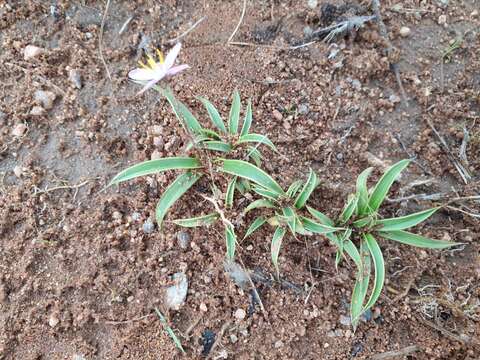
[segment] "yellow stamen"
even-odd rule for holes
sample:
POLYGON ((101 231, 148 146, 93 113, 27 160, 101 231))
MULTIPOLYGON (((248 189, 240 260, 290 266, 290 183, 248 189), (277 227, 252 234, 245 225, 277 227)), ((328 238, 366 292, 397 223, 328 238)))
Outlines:
POLYGON ((138 63, 140 67, 145 69, 148 68, 143 62, 139 61, 138 62, 138 63))
POLYGON ((157 54, 159 61, 160 64, 163 64, 164 63, 164 59, 163 54, 159 49, 156 49, 157 54))
POLYGON ((156 63, 154 59, 149 55, 147 55, 147 60, 148 66, 152 69, 154 69, 156 67, 156 63))

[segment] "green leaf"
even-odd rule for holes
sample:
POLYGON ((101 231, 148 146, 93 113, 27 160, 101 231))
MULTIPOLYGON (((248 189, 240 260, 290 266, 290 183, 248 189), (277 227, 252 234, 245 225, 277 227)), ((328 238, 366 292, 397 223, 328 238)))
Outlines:
POLYGON ((231 208, 233 205, 234 194, 235 186, 237 181, 237 177, 233 177, 228 184, 227 191, 226 190, 225 200, 226 208, 231 208))
POLYGON ((160 93, 162 93, 170 104, 174 113, 181 123, 185 125, 191 132, 195 133, 199 133, 202 129, 200 124, 195 117, 184 104, 177 100, 174 96, 170 89, 166 90, 159 90, 160 93))
POLYGON ((295 219, 296 223, 295 224, 296 232, 301 235, 309 235, 309 234, 304 227, 298 216, 296 216, 295 219))
POLYGON ((202 166, 198 159, 186 157, 172 157, 168 158, 158 159, 146 161, 135 165, 124 170, 115 176, 110 182, 108 186, 138 177, 156 173, 168 170, 181 169, 192 169, 201 168, 202 166))
POLYGON ((379 297, 383 288, 385 277, 385 268, 383 256, 380 248, 374 237, 370 234, 363 234, 363 238, 373 259, 373 263, 375 272, 374 286, 370 297, 367 303, 364 307, 364 312, 370 308, 375 304, 379 297))
POLYGON ((239 122, 240 110, 241 103, 240 96, 237 90, 235 90, 233 95, 233 99, 230 111, 229 118, 229 130, 230 134, 234 135, 238 133, 238 126, 239 122))
POLYGON ((168 325, 167 321, 160 311, 156 308, 155 307, 155 311, 161 322, 164 329, 173 341, 177 348, 184 354, 187 354, 182 346, 180 341, 174 332, 172 328, 168 325))
POLYGON ((208 129, 201 129, 200 132, 203 135, 209 138, 210 139, 216 140, 220 140, 221 139, 220 135, 215 132, 215 131, 208 129))
POLYGON ((306 230, 312 232, 312 233, 323 234, 331 233, 343 229, 320 224, 313 221, 309 219, 304 217, 300 217, 301 221, 303 225, 306 230))
POLYGON ((395 218, 384 219, 375 221, 374 225, 381 226, 376 230, 381 231, 403 230, 414 226, 422 222, 427 219, 436 212, 439 208, 438 207, 411 214, 406 216, 395 218))
POLYGON ((203 147, 206 149, 215 151, 226 152, 230 152, 233 148, 228 144, 224 142, 220 141, 210 140, 212 141, 206 141, 202 143, 203 147))
POLYGON ((252 123, 252 109, 251 100, 249 99, 248 101, 247 108, 243 124, 240 135, 243 136, 248 134, 252 123))
POLYGON ((242 160, 234 160, 218 159, 222 165, 220 171, 245 178, 252 181, 270 191, 278 195, 285 195, 285 194, 280 186, 272 177, 262 170, 254 165, 249 163, 242 160))
POLYGON ((158 203, 156 209, 156 219, 160 229, 164 217, 170 207, 192 186, 198 181, 203 174, 187 172, 177 177, 175 181, 169 185, 163 194, 158 203))
POLYGON ((295 236, 296 230, 296 225, 297 217, 295 212, 293 208, 289 207, 284 207, 283 209, 282 207, 282 212, 288 226, 293 235, 295 236))
POLYGON ((224 123, 219 114, 217 109, 215 107, 211 102, 204 98, 199 97, 199 99, 205 107, 206 108, 212 122, 220 131, 226 134, 227 130, 224 123))
POLYGON ((358 269, 362 269, 362 261, 361 256, 357 248, 351 240, 346 240, 344 243, 344 249, 352 260, 353 260, 358 269))
POLYGON ((247 179, 241 178, 237 180, 236 184, 236 188, 240 193, 245 194, 246 192, 250 191, 250 184, 247 179))
POLYGON ((246 213, 254 209, 259 208, 274 208, 275 206, 272 201, 271 201, 267 199, 257 199, 251 203, 245 208, 244 213, 246 213))
POLYGON ((254 220, 254 221, 249 227, 246 232, 244 239, 248 237, 249 236, 263 225, 267 221, 266 219, 262 217, 259 217, 254 220))
POLYGON ((327 216, 321 212, 311 207, 307 206, 307 208, 308 212, 318 220, 322 223, 320 224, 326 225, 332 227, 334 227, 334 222, 327 216))
POLYGON ((279 276, 279 272, 278 259, 281 248, 283 238, 286 232, 286 229, 281 227, 277 227, 274 233, 271 243, 271 257, 277 273, 277 277, 279 276))
POLYGON ((184 227, 193 227, 206 226, 211 224, 215 222, 219 217, 220 216, 216 213, 213 213, 209 214, 197 217, 180 219, 173 220, 172 222, 176 224, 177 225, 184 227))
POLYGON ((366 169, 358 176, 357 181, 357 196, 358 200, 357 209, 357 215, 362 216, 367 214, 368 206, 368 195, 367 180, 369 176, 373 169, 372 167, 366 169))
POLYGON ((373 218, 369 216, 367 216, 367 217, 359 219, 353 222, 353 225, 358 228, 361 228, 366 226, 373 222, 373 218))
POLYGON ((279 196, 275 193, 263 188, 263 187, 255 185, 253 185, 252 188, 253 191, 259 195, 268 199, 273 200, 271 201, 276 201, 278 197, 279 196))
POLYGON ((340 262, 343 255, 344 247, 344 243, 348 240, 349 240, 352 233, 352 229, 351 228, 347 228, 347 230, 342 233, 341 237, 338 238, 338 242, 339 244, 336 258, 335 263, 335 267, 337 268, 340 262))
POLYGON ((389 168, 384 174, 376 185, 369 199, 368 205, 370 212, 374 212, 378 210, 393 183, 399 175, 409 164, 410 160, 406 159, 400 161, 389 168))
POLYGON ((260 152, 254 147, 248 147, 248 158, 252 158, 254 161, 257 167, 260 167, 261 165, 262 156, 260 152))
POLYGON ((436 240, 425 237, 405 231, 399 230, 395 231, 379 231, 377 234, 387 239, 399 242, 404 244, 423 248, 436 249, 443 249, 460 244, 443 240, 436 240))
POLYGON ((295 206, 298 210, 299 209, 303 208, 314 190, 317 185, 317 177, 315 173, 312 169, 310 169, 310 173, 306 183, 305 184, 301 191, 298 195, 295 202, 295 206))
POLYGON ((236 244, 236 236, 233 227, 229 224, 225 224, 225 230, 226 246, 227 252, 226 250, 226 255, 229 260, 233 260, 234 259, 236 244))
POLYGON ((254 134, 248 134, 246 135, 240 136, 240 137, 237 142, 237 144, 247 143, 251 142, 252 143, 263 144, 269 146, 273 151, 277 151, 277 150, 274 144, 270 141, 266 135, 254 134))
POLYGON ((286 193, 289 198, 293 198, 295 196, 302 186, 303 182, 300 180, 296 180, 290 185, 286 192, 286 193))
POLYGON ((362 267, 358 269, 355 286, 352 293, 351 304, 351 320, 352 326, 356 329, 361 316, 363 312, 363 306, 367 294, 371 271, 371 261, 370 254, 364 248, 362 243, 360 251, 362 259, 362 267))
POLYGON ((343 210, 340 216, 340 219, 342 223, 344 223, 348 222, 351 217, 355 212, 357 207, 358 198, 354 195, 355 196, 351 196, 351 197, 343 210))

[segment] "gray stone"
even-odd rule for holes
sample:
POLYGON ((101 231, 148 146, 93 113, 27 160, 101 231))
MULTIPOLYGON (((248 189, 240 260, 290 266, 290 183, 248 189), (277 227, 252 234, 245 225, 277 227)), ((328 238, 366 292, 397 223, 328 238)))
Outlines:
POLYGON ((154 224, 151 219, 152 218, 149 218, 143 223, 142 228, 143 232, 147 234, 149 234, 153 232, 154 230, 154 224))

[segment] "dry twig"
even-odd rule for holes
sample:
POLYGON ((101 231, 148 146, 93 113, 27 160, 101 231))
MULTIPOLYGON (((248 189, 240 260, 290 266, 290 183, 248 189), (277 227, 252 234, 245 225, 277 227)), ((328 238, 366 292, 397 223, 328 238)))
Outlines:
POLYGON ((187 35, 192 31, 202 22, 208 17, 206 16, 204 16, 197 21, 187 30, 178 36, 174 38, 167 41, 169 43, 175 43, 187 35))
POLYGON ((243 21, 243 19, 245 15, 246 10, 247 0, 244 0, 243 7, 239 22, 238 23, 235 29, 227 41, 227 44, 231 44, 231 42, 235 35, 239 29, 243 21))
POLYGON ((388 359, 401 356, 403 357, 413 353, 421 350, 420 346, 415 345, 411 345, 413 346, 408 346, 404 348, 397 351, 390 351, 379 354, 377 354, 371 357, 372 360, 381 360, 388 359))
POLYGON ((107 73, 107 75, 110 81, 112 81, 111 75, 107 64, 104 58, 103 53, 103 36, 106 17, 109 9, 110 4, 110 0, 107 0, 107 1, 106 5, 101 24, 99 38, 99 45, 98 43, 99 49, 99 55, 107 73))

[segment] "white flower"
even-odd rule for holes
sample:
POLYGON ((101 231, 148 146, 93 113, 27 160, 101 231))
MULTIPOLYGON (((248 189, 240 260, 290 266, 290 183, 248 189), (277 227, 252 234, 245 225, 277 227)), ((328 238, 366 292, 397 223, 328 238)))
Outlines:
POLYGON ((128 75, 130 79, 143 84, 143 83, 147 82, 142 90, 137 95, 141 94, 152 87, 158 82, 165 77, 172 76, 190 67, 186 64, 174 66, 175 61, 181 49, 181 43, 177 43, 168 53, 164 60, 162 52, 157 49, 158 63, 149 55, 147 55, 147 63, 146 65, 139 61, 140 67, 130 71, 128 75))

